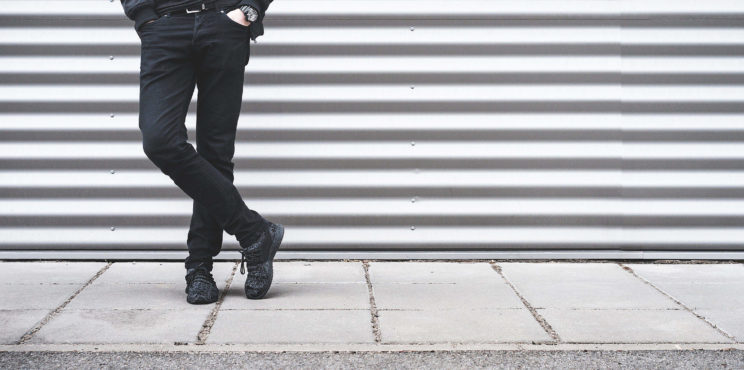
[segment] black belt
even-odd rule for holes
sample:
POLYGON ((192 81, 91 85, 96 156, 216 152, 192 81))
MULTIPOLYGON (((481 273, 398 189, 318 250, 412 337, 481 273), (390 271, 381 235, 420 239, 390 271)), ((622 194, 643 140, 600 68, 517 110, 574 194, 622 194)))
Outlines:
POLYGON ((177 15, 197 13, 202 11, 214 9, 219 9, 224 8, 230 6, 230 5, 220 1, 210 1, 188 7, 166 11, 160 15, 177 15))

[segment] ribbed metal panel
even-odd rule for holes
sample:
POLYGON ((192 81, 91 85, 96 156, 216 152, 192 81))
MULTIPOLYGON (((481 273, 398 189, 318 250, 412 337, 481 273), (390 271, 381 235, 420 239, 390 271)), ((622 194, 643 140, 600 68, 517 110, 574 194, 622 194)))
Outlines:
MULTIPOLYGON (((489 252, 493 251, 660 251, 744 251, 744 1, 571 1, 277 0, 267 14, 265 35, 252 45, 238 135, 235 182, 249 207, 288 226, 283 251, 489 252)), ((118 257, 150 251, 184 251, 192 201, 143 155, 137 119, 139 40, 118 1, 0 1, 0 251, 115 252, 118 257)), ((195 103, 185 123, 194 144, 195 103)), ((234 238, 225 234, 225 251, 238 248, 234 238)))

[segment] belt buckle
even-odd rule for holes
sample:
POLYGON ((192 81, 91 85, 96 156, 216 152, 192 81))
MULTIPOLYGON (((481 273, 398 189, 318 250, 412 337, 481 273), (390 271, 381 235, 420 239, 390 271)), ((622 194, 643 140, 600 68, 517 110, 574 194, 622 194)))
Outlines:
POLYGON ((187 14, 192 13, 200 12, 201 11, 205 9, 205 5, 203 2, 200 9, 194 10, 193 11, 186 8, 185 11, 187 14))

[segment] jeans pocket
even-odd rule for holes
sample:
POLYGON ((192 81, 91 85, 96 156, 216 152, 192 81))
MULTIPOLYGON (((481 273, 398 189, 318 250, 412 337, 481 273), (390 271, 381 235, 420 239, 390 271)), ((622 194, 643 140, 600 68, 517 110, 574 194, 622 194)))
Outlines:
POLYGON ((220 18, 225 22, 229 24, 234 27, 247 31, 250 29, 250 26, 246 26, 237 22, 231 18, 227 14, 227 12, 234 10, 232 9, 228 9, 226 10, 224 9, 219 11, 219 18, 220 18))
POLYGON ((150 27, 162 22, 162 19, 169 17, 167 15, 163 15, 151 21, 149 21, 141 25, 136 31, 139 32, 149 29, 150 27))

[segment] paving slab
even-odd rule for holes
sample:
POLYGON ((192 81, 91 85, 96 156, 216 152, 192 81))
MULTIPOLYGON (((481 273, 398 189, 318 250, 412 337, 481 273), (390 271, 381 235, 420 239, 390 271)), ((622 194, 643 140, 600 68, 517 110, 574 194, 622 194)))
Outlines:
POLYGON ((227 310, 219 312, 206 343, 314 343, 374 343, 371 325, 371 313, 367 310, 276 310, 272 311, 256 310, 227 310))
POLYGON ((221 310, 238 309, 370 309, 370 304, 367 283, 272 283, 272 284, 264 299, 257 300, 247 299, 244 293, 243 283, 234 280, 221 306, 221 310))
POLYGON ((373 284, 373 292, 377 309, 434 309, 457 308, 479 309, 484 308, 525 308, 523 303, 508 285, 501 279, 490 281, 476 281, 469 283, 381 283, 373 284))
MULTIPOLYGON (((141 262, 139 263, 115 263, 103 274, 86 288, 67 305, 65 309, 187 309, 194 306, 187 303, 185 290, 186 284, 185 277, 185 270, 182 264, 173 263, 141 262)), ((219 289, 223 290, 235 264, 230 262, 214 263, 213 274, 219 289)), ((213 306, 214 304, 204 306, 213 306)))
POLYGON ((237 272, 221 306, 222 309, 370 309, 369 294, 362 264, 357 262, 275 262, 273 284, 263 300, 251 300, 246 298, 243 287, 246 277, 237 272))
MULTIPOLYGON (((66 306, 64 310, 75 309, 100 309, 104 310, 123 309, 187 309, 194 306, 186 302, 185 284, 152 283, 154 284, 92 284, 87 287, 66 306)), ((225 281, 217 281, 218 288, 222 290, 225 286, 225 281)), ((213 307, 215 303, 203 305, 213 307)))
POLYGON ((0 301, 0 309, 4 310, 21 309, 54 309, 62 304, 80 288, 84 284, 40 284, 18 284, 14 285, 8 284, 0 284, 0 294, 3 298, 0 301))
MULTIPOLYGON (((184 288, 186 284, 185 279, 186 270, 183 263, 161 262, 115 262, 103 274, 94 281, 94 284, 124 284, 143 283, 156 284, 167 283, 182 284, 184 288)), ((214 262, 212 273, 217 282, 225 280, 230 274, 235 264, 234 262, 214 262)))
POLYGON ((482 310, 460 309, 450 310, 379 310, 379 323, 382 343, 406 344, 425 343, 470 343, 547 341, 551 339, 529 312, 525 309, 486 309, 482 310))
POLYGON ((741 307, 733 309, 703 309, 694 311, 698 314, 701 315, 728 334, 734 336, 738 342, 744 342, 744 307, 741 307))
POLYGON ((712 264, 642 264, 626 263, 625 265, 633 269, 636 274, 654 283, 686 283, 690 282, 703 283, 728 283, 740 281, 744 281, 744 264, 739 263, 727 264, 720 263, 712 264))
POLYGON ((728 284, 716 283, 709 284, 697 282, 692 282, 688 283, 666 283, 654 284, 671 296, 683 303, 690 308, 694 310, 707 309, 737 309, 744 306, 744 282, 733 282, 728 284))
POLYGON ((744 339, 744 283, 744 265, 738 264, 626 264, 637 274, 682 303, 740 341, 744 339))
POLYGON ((27 309, 33 310, 38 309, 54 309, 63 303, 98 272, 106 263, 70 262, 0 262, 0 294, 3 298, 0 302, 0 309, 4 310, 27 309))
POLYGON ((535 308, 589 308, 638 309, 675 309, 679 307, 675 302, 615 264, 571 263, 499 263, 505 276, 515 287, 520 294, 535 308))
MULTIPOLYGON (((289 261, 287 262, 275 261, 273 266, 274 270, 273 283, 366 283, 363 265, 359 262, 319 262, 289 261)), ((238 271, 236 274, 236 281, 241 276, 238 271)), ((242 275, 241 282, 245 281, 245 275, 242 275)))
POLYGON ((737 264, 702 264, 698 265, 672 264, 655 265, 643 264, 628 264, 637 274, 692 309, 737 309, 744 306, 744 266, 737 264))
POLYGON ((0 284, 84 284, 102 268, 107 264, 103 262, 66 262, 47 261, 43 262, 0 262, 0 284))
POLYGON ((23 309, 21 310, 0 310, 0 340, 0 344, 13 344, 21 338, 27 331, 31 329, 47 315, 52 310, 33 310, 23 309))
POLYGON ((632 309, 628 310, 608 309, 595 310, 589 309, 559 309, 550 308, 536 310, 543 316, 564 342, 605 343, 638 343, 671 342, 681 343, 688 342, 701 343, 705 342, 722 343, 729 343, 733 341, 728 338, 688 311, 682 309, 676 310, 652 310, 644 309, 640 310, 632 309))
MULTIPOLYGON (((182 263, 137 262, 135 263, 114 263, 100 276, 84 289, 59 313, 54 317, 35 334, 29 343, 168 343, 194 341, 205 320, 216 303, 194 306, 186 302, 185 285, 185 270, 182 263)), ((226 280, 231 273, 235 264, 231 262, 214 263, 213 273, 219 289, 224 289, 226 280)))
POLYGON ((64 344, 73 343, 149 343, 172 344, 176 342, 195 342, 203 324, 210 313, 209 309, 194 308, 196 309, 163 310, 64 310, 56 317, 45 325, 30 339, 28 343, 64 344))
POLYGON ((640 282, 627 281, 611 283, 573 282, 555 282, 551 284, 540 284, 523 281, 515 284, 516 288, 534 308, 602 308, 625 309, 675 309, 680 308, 675 302, 652 288, 640 282))
POLYGON ((494 271, 489 263, 483 262, 402 262, 376 262, 374 261, 369 263, 369 270, 370 280, 373 284, 380 283, 449 283, 482 281, 497 281, 502 280, 496 271, 494 271))
POLYGON ((541 282, 550 283, 556 280, 567 282, 583 282, 590 278, 592 282, 613 282, 624 279, 632 278, 632 275, 625 271, 617 263, 585 262, 580 263, 568 262, 498 262, 497 265, 501 267, 504 273, 515 278, 519 277, 541 282))

